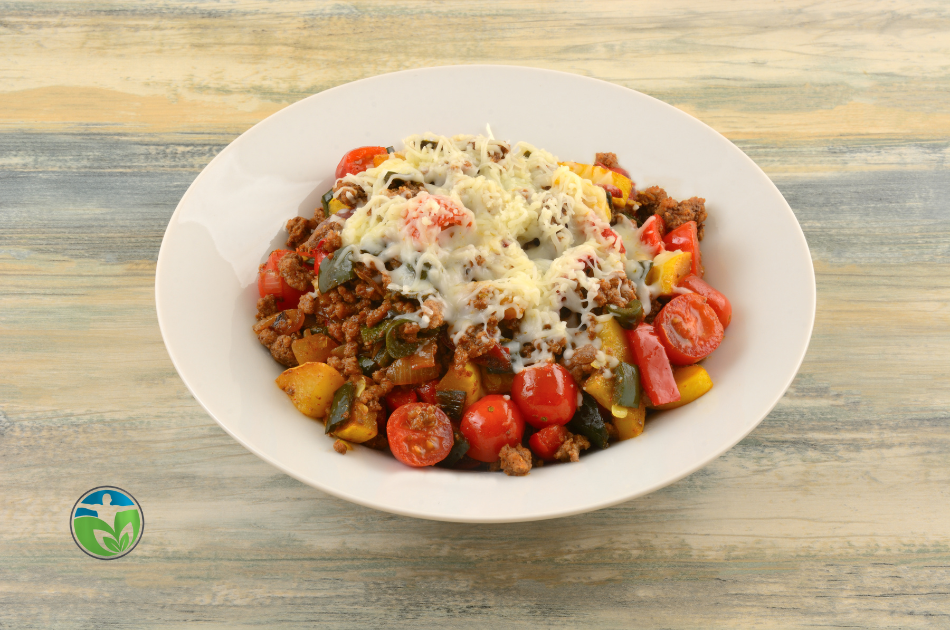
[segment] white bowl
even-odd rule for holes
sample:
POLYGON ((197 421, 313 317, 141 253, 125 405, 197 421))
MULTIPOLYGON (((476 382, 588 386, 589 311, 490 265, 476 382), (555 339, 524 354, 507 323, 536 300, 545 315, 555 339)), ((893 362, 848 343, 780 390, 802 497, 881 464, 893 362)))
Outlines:
POLYGON ((609 506, 657 490, 701 468, 737 443, 767 415, 793 380, 808 346, 816 310, 814 273, 806 241, 793 213, 773 183, 745 154, 710 127, 659 100, 610 83, 560 72, 508 66, 461 66, 414 70, 369 78, 322 92, 288 107, 257 124, 224 149, 195 179, 170 220, 157 262, 156 285, 157 318, 172 361, 189 390, 221 427, 248 449, 287 474, 335 496, 381 510, 421 518, 470 522, 512 522, 565 516, 609 506), (614 151, 640 188, 659 184, 674 198, 706 197, 709 214, 702 248, 707 280, 731 300, 735 314, 721 347, 704 363, 716 386, 692 405, 655 415, 641 436, 586 455, 578 463, 538 468, 527 477, 406 467, 387 455, 362 447, 341 457, 320 424, 300 414, 273 382, 281 370, 251 332, 255 311, 257 268, 272 249, 282 245, 284 222, 296 214, 308 216, 332 183, 336 164, 345 151, 361 145, 397 145, 408 135, 430 131, 444 135, 483 133, 489 123, 496 138, 531 142, 565 160, 591 162, 596 151, 614 151))

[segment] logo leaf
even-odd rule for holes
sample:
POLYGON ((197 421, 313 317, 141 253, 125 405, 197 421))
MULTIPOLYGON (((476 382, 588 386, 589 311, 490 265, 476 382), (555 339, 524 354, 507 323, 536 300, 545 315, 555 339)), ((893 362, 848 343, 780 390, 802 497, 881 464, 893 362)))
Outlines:
POLYGON ((103 548, 115 552, 119 552, 119 547, 118 542, 111 532, 101 529, 95 529, 93 533, 98 544, 103 548))

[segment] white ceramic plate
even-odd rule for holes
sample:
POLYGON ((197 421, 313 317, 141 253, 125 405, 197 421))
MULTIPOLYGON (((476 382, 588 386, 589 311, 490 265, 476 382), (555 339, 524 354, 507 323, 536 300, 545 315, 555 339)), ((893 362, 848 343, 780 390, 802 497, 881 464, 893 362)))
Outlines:
POLYGON ((415 70, 374 77, 334 88, 291 105, 251 128, 220 153, 192 183, 169 222, 157 263, 156 284, 157 317, 172 361, 189 390, 221 427, 252 452, 291 476, 335 496, 373 508, 415 517, 466 522, 512 522, 564 516, 616 504, 661 488, 699 469, 736 444, 768 414, 793 380, 805 353, 814 321, 815 287, 811 258, 799 224, 780 192, 749 158, 717 132, 683 112, 643 94, 599 80, 545 70, 499 66, 462 66, 415 70), (257 268, 272 249, 283 245, 285 220, 299 214, 308 217, 332 182, 336 164, 345 151, 363 145, 398 145, 408 135, 430 131, 446 135, 484 132, 489 123, 496 138, 534 143, 565 160, 589 162, 597 151, 614 151, 640 188, 660 184, 673 198, 706 197, 709 214, 702 250, 708 281, 731 299, 735 314, 721 347, 704 363, 716 386, 694 404, 653 417, 640 437, 582 457, 579 463, 539 468, 526 477, 406 467, 385 454, 361 447, 343 457, 334 452, 321 424, 302 416, 273 382, 281 370, 251 332, 255 311, 257 268))

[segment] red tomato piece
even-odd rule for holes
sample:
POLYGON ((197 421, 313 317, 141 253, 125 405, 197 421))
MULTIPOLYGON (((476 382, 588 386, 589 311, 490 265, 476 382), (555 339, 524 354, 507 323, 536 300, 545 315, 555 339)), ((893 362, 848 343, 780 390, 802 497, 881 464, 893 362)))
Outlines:
POLYGON ((258 286, 260 296, 274 295, 277 307, 283 310, 297 308, 300 297, 306 293, 289 286, 278 271, 278 263, 283 257, 292 251, 280 249, 271 253, 265 264, 261 265, 259 269, 258 286))
POLYGON ((626 253, 626 249, 623 243, 622 239, 619 234, 610 228, 606 228, 602 231, 601 235, 604 239, 610 241, 612 240, 620 253, 626 253))
POLYGON ((354 149, 344 155, 336 169, 335 176, 338 179, 349 174, 357 174, 362 172, 373 166, 373 160, 374 156, 387 153, 386 148, 377 146, 367 146, 354 149))
POLYGON ((679 286, 684 287, 706 298, 708 304, 715 312, 721 323, 723 328, 727 328, 731 321, 732 309, 731 304, 727 298, 720 292, 712 287, 702 279, 696 276, 691 274, 679 282, 679 286))
POLYGON ((640 239, 652 256, 655 256, 664 250, 663 239, 663 234, 665 230, 665 226, 662 218, 657 215, 653 215, 646 220, 639 230, 639 235, 640 239))
POLYGON ((411 403, 399 407, 388 419, 387 434, 390 450, 397 459, 407 465, 416 467, 431 466, 443 460, 449 453, 454 443, 453 432, 450 419, 439 407, 425 403, 411 403))
POLYGON ((462 226, 474 228, 474 214, 449 197, 421 192, 410 200, 406 210, 405 219, 409 235, 415 242, 422 244, 434 243, 443 229, 455 226, 462 226))
POLYGON ((404 405, 418 402, 418 395, 413 389, 405 389, 397 387, 385 395, 385 401, 391 412, 404 405))
POLYGON ((425 383, 416 388, 417 393, 423 402, 430 404, 437 404, 436 388, 440 380, 436 379, 425 383))
POLYGON ((666 349, 666 354, 672 364, 680 366, 693 364, 711 354, 720 344, 724 335, 723 328, 715 311, 706 304, 706 298, 696 293, 691 293, 675 297, 661 311, 654 321, 654 328, 660 341, 666 349))
POLYGON ((525 422, 517 406, 504 395, 488 395, 477 401, 466 410, 462 418, 460 430, 470 445, 467 455, 476 460, 490 463, 498 460, 500 451, 505 445, 513 446, 520 444, 524 433, 525 422))
POLYGON ((690 221, 683 224, 666 234, 663 240, 665 246, 667 250, 674 250, 685 251, 691 253, 691 273, 699 277, 703 277, 703 268, 701 264, 701 255, 697 229, 697 225, 695 221, 690 221))
POLYGON ((680 395, 672 371, 669 358, 653 327, 649 324, 641 323, 637 328, 624 331, 634 355, 635 361, 640 370, 642 384, 653 405, 659 405, 680 400, 680 395))
POLYGON ((554 461, 556 452, 566 440, 568 436, 568 430, 562 425, 550 425, 531 435, 528 441, 530 449, 540 458, 546 461, 554 461))
POLYGON ((299 255, 305 258, 312 258, 315 271, 319 270, 320 264, 328 255, 322 247, 326 239, 322 239, 312 248, 303 245, 299 246, 296 251, 299 255))
POLYGON ((528 423, 533 427, 539 429, 551 425, 563 425, 570 421, 577 408, 578 388, 572 376, 563 366, 554 363, 528 367, 514 376, 511 396, 528 423))

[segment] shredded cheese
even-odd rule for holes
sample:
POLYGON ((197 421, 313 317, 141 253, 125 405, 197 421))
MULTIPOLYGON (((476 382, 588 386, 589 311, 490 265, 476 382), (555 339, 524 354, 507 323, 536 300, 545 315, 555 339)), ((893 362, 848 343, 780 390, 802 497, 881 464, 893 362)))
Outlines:
MULTIPOLYGON (((637 228, 626 218, 611 229, 608 201, 604 190, 559 164, 556 156, 523 142, 510 146, 489 136, 440 136, 430 134, 407 137, 400 157, 394 155, 380 165, 342 179, 363 189, 368 201, 347 219, 342 234, 343 245, 358 248, 361 261, 382 270, 390 262, 390 289, 422 301, 433 299, 442 303, 444 318, 456 343, 471 327, 484 327, 509 348, 516 371, 537 362, 554 360, 554 353, 590 344, 599 345, 592 337, 598 325, 593 311, 601 280, 620 275, 633 279, 645 308, 649 307, 644 267, 637 261, 650 258, 639 250, 637 228), (416 183, 425 189, 407 199, 387 189, 397 180, 416 183), (494 325, 503 320, 521 319, 513 338, 505 341, 494 325)), ((427 326, 429 314, 422 310, 419 321, 427 326)))

